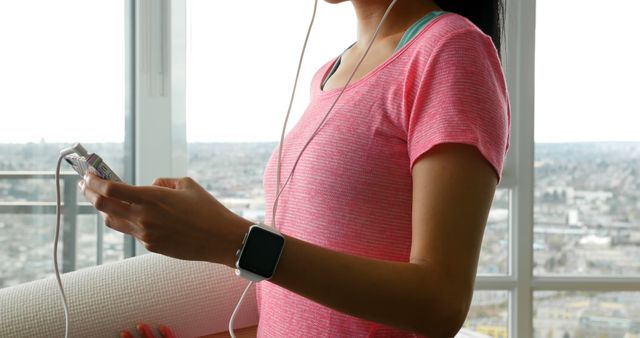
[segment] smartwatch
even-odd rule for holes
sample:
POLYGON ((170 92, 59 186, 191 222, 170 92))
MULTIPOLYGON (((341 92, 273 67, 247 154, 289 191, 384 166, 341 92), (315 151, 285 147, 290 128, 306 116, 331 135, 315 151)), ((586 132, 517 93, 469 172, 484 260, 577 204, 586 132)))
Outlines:
POLYGON ((240 276, 253 282, 257 282, 271 278, 274 273, 280 258, 284 245, 284 237, 276 228, 261 224, 255 224, 250 227, 243 240, 241 248, 236 253, 236 275, 240 276))

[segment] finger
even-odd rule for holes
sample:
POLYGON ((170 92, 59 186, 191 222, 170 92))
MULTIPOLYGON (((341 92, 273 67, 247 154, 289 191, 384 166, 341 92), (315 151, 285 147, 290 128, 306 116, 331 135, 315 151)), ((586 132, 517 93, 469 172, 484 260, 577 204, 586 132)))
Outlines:
POLYGON ((186 188, 190 186, 197 185, 196 181, 190 177, 183 177, 179 178, 156 178, 153 183, 154 186, 163 187, 174 189, 182 189, 186 188))
POLYGON ((174 178, 157 178, 153 181, 152 185, 174 189, 176 188, 178 179, 174 178))
POLYGON ((136 232, 137 227, 127 220, 110 215, 103 216, 104 223, 107 227, 125 234, 133 235, 137 233, 136 232))
POLYGON ((132 235, 137 228, 134 223, 123 218, 118 217, 113 215, 109 215, 101 211, 98 211, 105 225, 106 226, 115 230, 132 235))
POLYGON ((96 209, 105 213, 114 215, 118 217, 127 219, 131 218, 134 213, 134 210, 131 205, 122 202, 105 196, 101 195, 95 191, 86 187, 86 185, 82 190, 84 195, 87 200, 93 204, 96 209))
POLYGON ((162 334, 163 338, 176 338, 176 336, 170 328, 166 326, 162 325, 160 325, 159 328, 160 333, 162 334))
POLYGON ((154 338, 154 335, 151 329, 147 324, 143 323, 139 323, 136 327, 142 336, 142 338, 154 338))
POLYGON ((84 178, 85 188, 93 190, 102 195, 110 198, 128 202, 140 204, 144 199, 144 191, 138 187, 118 182, 103 179, 93 174, 88 173, 84 178))
POLYGON ((134 338, 130 331, 126 330, 124 330, 120 332, 120 338, 134 338))
POLYGON ((179 179, 177 183, 177 188, 181 189, 184 188, 195 185, 198 185, 196 181, 190 177, 183 177, 179 179))

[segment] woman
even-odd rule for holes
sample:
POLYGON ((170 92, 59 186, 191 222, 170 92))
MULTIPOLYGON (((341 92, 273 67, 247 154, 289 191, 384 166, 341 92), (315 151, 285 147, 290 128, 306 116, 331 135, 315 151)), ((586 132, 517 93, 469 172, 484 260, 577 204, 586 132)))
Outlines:
MULTIPOLYGON (((260 317, 257 336, 350 337, 379 336, 410 337, 452 337, 461 328, 470 305, 484 228, 508 144, 509 112, 508 96, 496 46, 500 42, 499 14, 502 7, 498 1, 455 1, 399 0, 391 10, 367 56, 323 126, 304 153, 294 175, 278 201, 275 225, 285 236, 284 252, 271 280, 256 285, 260 317)), ((235 253, 252 222, 232 213, 190 178, 156 180, 152 186, 131 186, 109 182, 90 175, 80 184, 85 196, 104 214, 107 226, 136 237, 151 251, 182 259, 207 261, 235 267, 235 253)), ((295 159, 346 82, 364 52, 391 0, 350 0, 358 16, 358 40, 339 57, 320 67, 313 79, 311 101, 303 117, 285 138, 282 162, 283 182, 291 171, 295 159)), ((266 166, 264 182, 268 221, 276 192, 277 148, 266 166)), ((326 0, 333 4, 347 0, 326 0)))

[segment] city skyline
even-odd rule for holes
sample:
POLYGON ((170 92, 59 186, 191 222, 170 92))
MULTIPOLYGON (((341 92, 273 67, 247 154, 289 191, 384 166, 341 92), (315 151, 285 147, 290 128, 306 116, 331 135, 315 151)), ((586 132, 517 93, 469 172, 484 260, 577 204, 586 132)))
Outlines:
MULTIPOLYGON (((553 276, 559 274, 586 277, 632 276, 640 274, 640 215, 637 211, 640 204, 640 142, 630 143, 553 144, 537 145, 535 163, 533 269, 534 276, 553 276)), ((634 337, 639 334, 640 292, 612 292, 594 293, 555 291, 535 291, 533 295, 533 310, 534 338, 586 338, 585 332, 598 332, 598 337, 621 338, 627 333, 634 337)), ((265 164, 275 147, 275 143, 226 143, 190 143, 188 174, 227 207, 243 217, 260 222, 264 220, 265 210, 262 182, 265 164)), ((54 216, 36 212, 22 215, 0 214, 0 288, 52 276, 51 256, 54 216)), ((509 232, 509 189, 498 189, 487 221, 477 273, 481 275, 504 276, 510 273, 509 262, 512 253, 509 232)), ((509 290, 476 290, 465 328, 497 338, 506 337, 510 319, 509 290)), ((103 264, 123 259, 123 235, 103 226, 93 214, 78 215, 76 269, 96 265, 96 229, 104 230, 103 264)), ((0 145, 0 171, 51 170, 60 144, 44 144, 0 145)), ((55 188, 52 180, 24 180, 0 179, 0 199, 4 202, 47 202, 55 199, 55 188)), ((124 161, 120 143, 86 145, 103 156, 117 172, 123 171, 124 161)), ((80 195, 77 202, 85 202, 80 195)))

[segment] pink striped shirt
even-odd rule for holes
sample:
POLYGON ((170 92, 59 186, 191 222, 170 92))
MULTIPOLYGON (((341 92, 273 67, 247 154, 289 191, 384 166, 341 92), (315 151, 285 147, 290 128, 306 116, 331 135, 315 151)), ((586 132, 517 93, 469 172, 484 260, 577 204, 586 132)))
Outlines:
MULTIPOLYGON (((507 89, 499 58, 491 39, 464 17, 448 12, 433 20, 391 57, 362 78, 350 84, 320 131, 303 154, 293 177, 280 198, 275 224, 285 234, 340 252, 377 259, 408 262, 411 245, 412 167, 419 158, 439 143, 462 143, 476 146, 500 177, 507 147, 510 113, 507 89)), ((336 311, 268 282, 262 282, 256 287, 260 318, 258 337, 361 337, 374 336, 415 337, 415 334, 380 325, 336 311)), ((320 86, 336 58, 325 64, 316 72, 311 84, 311 100, 301 119, 287 135, 283 146, 282 183, 287 179, 295 159, 342 88, 321 91, 320 86)), ((275 193, 277 148, 268 162, 263 179, 266 201, 266 219, 269 224, 275 193)))

